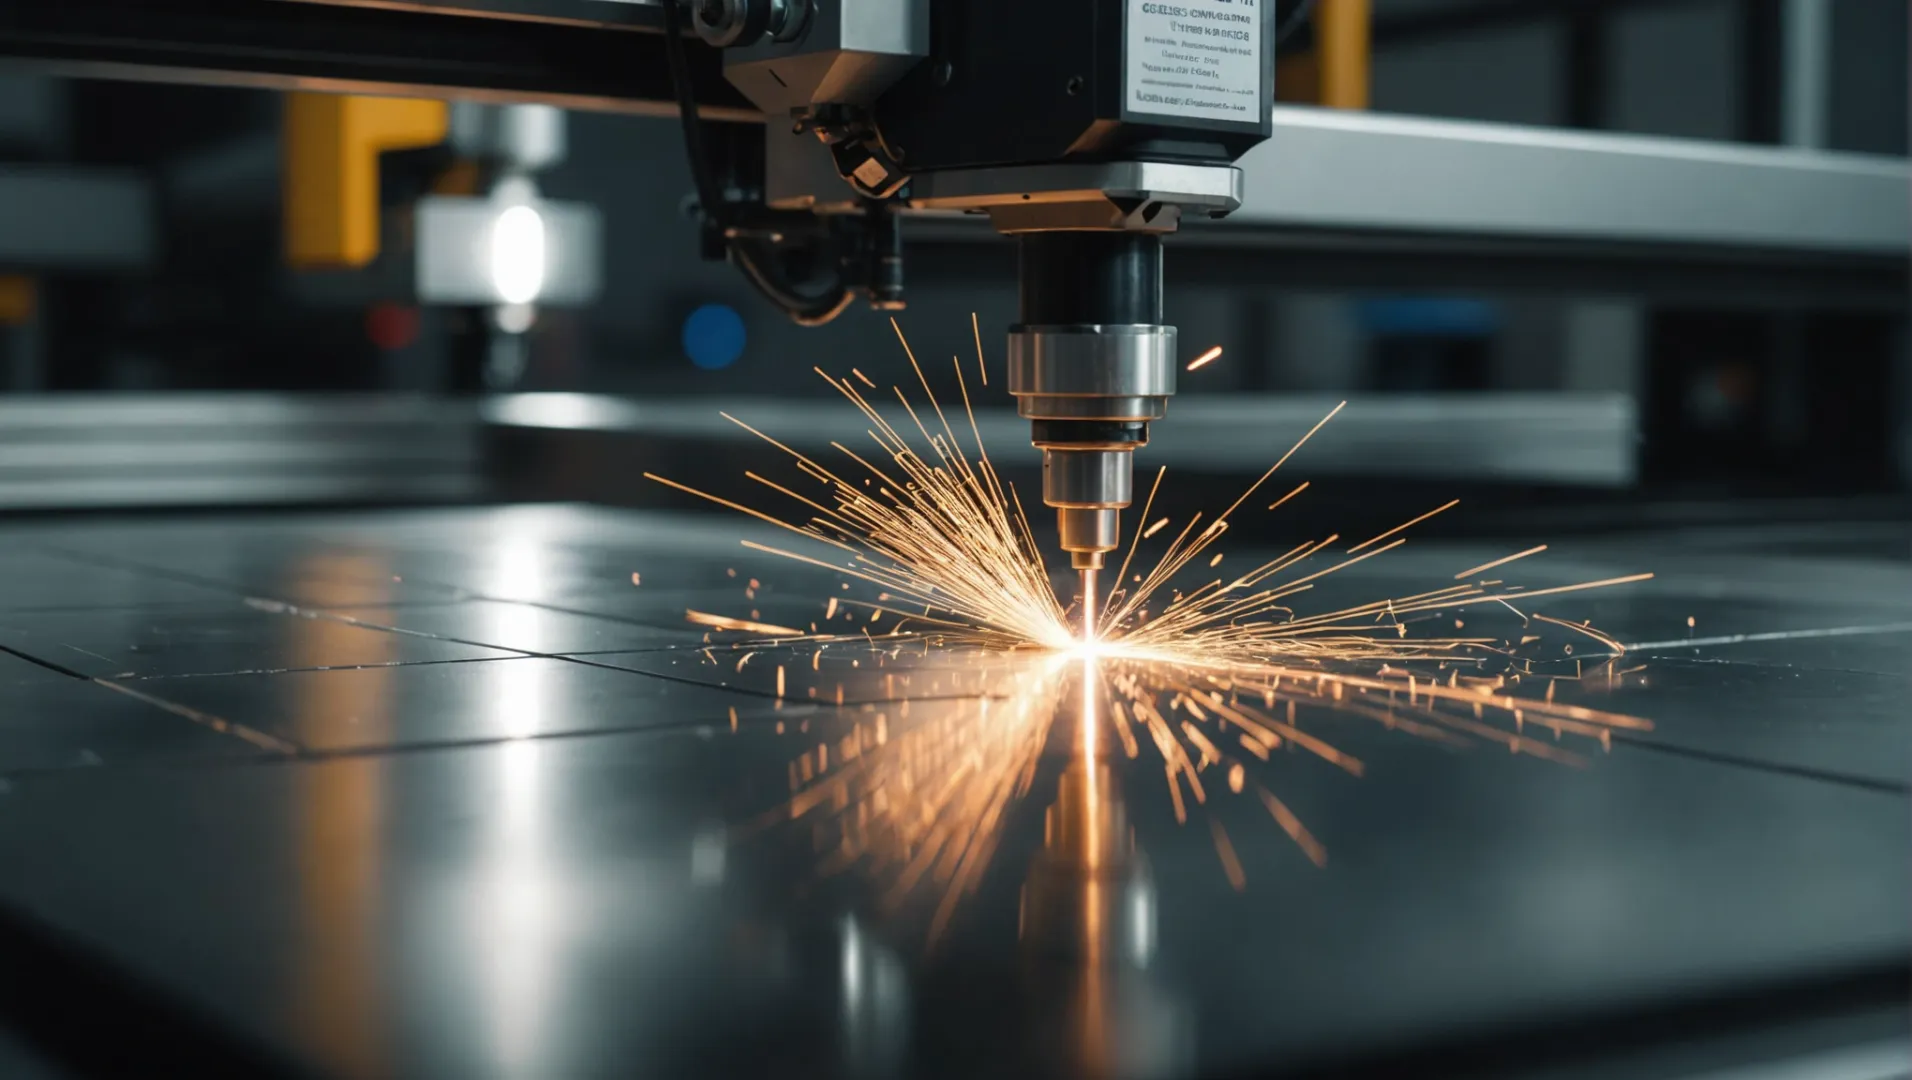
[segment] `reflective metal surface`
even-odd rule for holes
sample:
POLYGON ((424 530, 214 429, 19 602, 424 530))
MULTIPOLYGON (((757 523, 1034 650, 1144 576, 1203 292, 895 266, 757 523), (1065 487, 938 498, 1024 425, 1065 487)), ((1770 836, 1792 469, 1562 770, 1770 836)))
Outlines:
MULTIPOLYGON (((1638 415, 1634 402, 1624 394, 1488 393, 1353 396, 1336 422, 1336 436, 1310 446, 1314 474, 1525 482, 1597 487, 1625 487, 1637 478, 1638 415)), ((499 428, 618 435, 650 453, 655 446, 707 453, 720 446, 758 445, 756 438, 707 409, 686 409, 670 403, 588 394, 532 393, 495 396, 483 404, 486 422, 499 428)), ((1265 432, 1287 426, 1307 427, 1335 407, 1340 398, 1261 395, 1181 396, 1174 404, 1174 422, 1152 427, 1148 460, 1175 469, 1222 471, 1253 478, 1266 468, 1265 432)), ((851 403, 767 398, 734 399, 733 414, 765 430, 775 430, 795 448, 827 453, 832 434, 865 422, 851 403)), ((973 411, 983 443, 990 446, 1015 446, 1029 437, 1029 424, 1009 409, 979 406, 973 411)), ((900 408, 878 411, 906 425, 910 421, 900 408)), ((617 494, 605 489, 593 501, 613 501, 617 494)))
MULTIPOLYGON (((1074 709, 1052 726, 1026 696, 1023 661, 854 645, 711 651, 688 609, 806 630, 843 591, 827 574, 744 550, 730 520, 549 507, 266 518, 18 523, 0 531, 0 1033, 36 1046, 35 1009, 84 1012, 94 1061, 242 1060, 332 1076, 870 1075, 1240 1075, 1383 1063, 1456 1076, 1455 1061, 1572 1063, 1848 1007, 1886 1010, 1852 1041, 1903 1037, 1912 779, 1912 561, 1709 551, 1668 536, 1563 543, 1527 578, 1535 586, 1650 568, 1661 577, 1633 590, 1562 599, 1548 614, 1594 621, 1632 644, 1643 669, 1588 698, 1655 721, 1577 768, 1482 745, 1460 750, 1323 708, 1300 724, 1367 763, 1360 778, 1303 754, 1276 753, 1257 773, 1320 843, 1323 866, 1260 803, 1219 781, 1179 825, 1157 759, 1128 757, 1074 709), (985 859, 942 858, 934 830, 995 805, 1002 815, 985 859), (884 802, 928 808, 917 847, 884 802), (79 992, 87 973, 124 980, 117 997, 79 992), (975 779, 1008 776, 992 803, 975 779), (143 1023, 162 1002, 176 1024, 143 1023), (5 990, 36 986, 31 1008, 5 990)), ((1341 588, 1394 594, 1500 551, 1415 543, 1341 588)), ((1698 1056, 1688 1074, 1739 1063, 1698 1056)))
MULTIPOLYGON (((1018 398, 1019 414, 1031 417, 1057 415, 1029 405, 1028 398, 1087 397, 1118 399, 1163 398, 1176 393, 1176 327, 1156 325, 1103 325, 1099 326, 1019 326, 1009 331, 1007 361, 1009 392, 1018 398)), ((1086 415, 1090 418, 1153 418, 1161 416, 1161 402, 1151 402, 1145 412, 1099 412, 1086 415)), ((1083 413, 1069 412, 1060 415, 1082 417, 1083 413)))
POLYGON ((398 394, 165 393, 38 394, 0 399, 0 508, 29 510, 395 502, 410 504, 472 500, 485 492, 482 407, 476 402, 398 394))
POLYGON ((1360 230, 1591 239, 1610 244, 1639 243, 1903 255, 1912 236, 1912 215, 1903 196, 1909 178, 1906 161, 1888 157, 1282 106, 1275 107, 1273 135, 1240 161, 1248 182, 1229 225, 1283 225, 1360 230))

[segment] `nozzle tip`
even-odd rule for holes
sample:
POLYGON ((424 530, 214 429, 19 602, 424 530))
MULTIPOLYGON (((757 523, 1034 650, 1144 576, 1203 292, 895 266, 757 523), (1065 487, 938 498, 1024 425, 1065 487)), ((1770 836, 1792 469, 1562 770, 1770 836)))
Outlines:
POLYGON ((1057 511, 1060 546, 1071 553, 1072 565, 1078 569, 1092 569, 1101 567, 1104 553, 1114 550, 1119 541, 1119 510, 1112 507, 1060 507, 1057 511))
POLYGON ((1105 565, 1103 552, 1092 550, 1088 551, 1080 550, 1070 551, 1072 569, 1081 570, 1101 570, 1105 565))

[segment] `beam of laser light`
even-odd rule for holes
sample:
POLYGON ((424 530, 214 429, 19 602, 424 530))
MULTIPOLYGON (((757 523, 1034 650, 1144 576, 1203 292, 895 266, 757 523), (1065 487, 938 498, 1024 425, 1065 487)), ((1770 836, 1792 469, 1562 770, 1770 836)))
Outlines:
POLYGON ((1097 638, 1097 623, 1096 592, 1097 574, 1093 568, 1086 568, 1081 571, 1082 616, 1082 641, 1086 645, 1092 644, 1097 638))

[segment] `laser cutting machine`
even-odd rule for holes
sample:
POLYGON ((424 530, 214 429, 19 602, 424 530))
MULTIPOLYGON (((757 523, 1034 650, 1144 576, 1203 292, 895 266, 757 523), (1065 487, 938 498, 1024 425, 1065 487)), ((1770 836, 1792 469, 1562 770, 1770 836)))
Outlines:
POLYGON ((695 0, 682 6, 639 0, 84 0, 0 11, 0 56, 52 62, 67 73, 199 78, 311 89, 416 93, 621 108, 682 117, 708 256, 729 259, 760 292, 801 324, 828 322, 860 296, 881 310, 905 303, 899 212, 936 211, 981 214, 1019 246, 1020 318, 1008 331, 1008 384, 1044 462, 1044 501, 1057 510, 1061 542, 1076 568, 1092 572, 1119 540, 1119 511, 1131 501, 1132 458, 1175 391, 1176 330, 1162 321, 1162 238, 1187 217, 1222 217, 1241 205, 1242 178, 1234 160, 1270 134, 1278 24, 1298 22, 1306 5, 1284 0, 695 0))
MULTIPOLYGON (((1018 245, 1019 319, 1008 331, 1008 385, 1043 457, 1043 502, 1057 510, 1060 541, 1078 570, 1094 571, 1119 541, 1119 511, 1132 500, 1132 459, 1175 391, 1176 331, 1162 322, 1162 238, 1187 215, 1222 217, 1241 204, 1241 175, 1232 161, 1269 135, 1277 20, 1273 5, 1252 0, 1113 0, 1033 5, 1009 2, 702 0, 690 6, 697 35, 723 52, 724 75, 766 115, 761 202, 727 203, 710 180, 695 125, 687 123, 689 150, 711 226, 753 282, 801 321, 828 318, 861 290, 876 307, 900 306, 903 268, 893 218, 898 206, 984 214, 1018 245), (794 212, 861 215, 851 232, 862 239, 834 287, 815 297, 795 297, 764 271, 755 213, 776 217, 794 212)), ((667 35, 678 17, 666 10, 667 35)))

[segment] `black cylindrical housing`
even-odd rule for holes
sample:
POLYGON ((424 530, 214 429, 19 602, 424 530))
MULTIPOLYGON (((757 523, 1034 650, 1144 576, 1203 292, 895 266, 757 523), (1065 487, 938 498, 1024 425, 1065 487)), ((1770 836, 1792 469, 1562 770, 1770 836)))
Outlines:
POLYGON ((1162 244, 1160 235, 1125 231, 1048 231, 1021 234, 1019 242, 1020 325, 1029 326, 1084 324, 1160 324, 1162 320, 1162 244))

